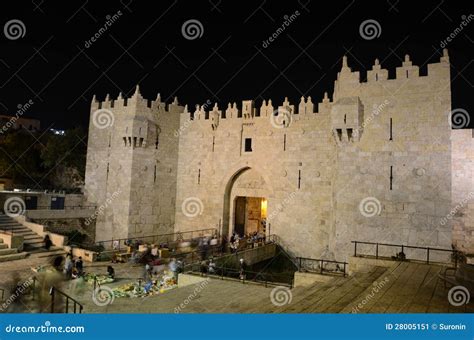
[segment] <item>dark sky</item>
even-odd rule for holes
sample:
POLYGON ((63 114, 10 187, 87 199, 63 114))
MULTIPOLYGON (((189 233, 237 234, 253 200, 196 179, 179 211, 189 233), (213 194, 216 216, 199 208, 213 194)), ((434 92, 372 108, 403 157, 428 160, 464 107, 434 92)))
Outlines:
MULTIPOLYGON (((422 74, 426 74, 426 64, 439 61, 441 51, 440 44, 474 11, 467 1, 357 1, 337 1, 327 2, 303 0, 297 1, 149 1, 125 0, 113 2, 101 1, 63 1, 35 0, 3 3, 0 16, 2 27, 10 20, 19 19, 26 29, 24 36, 13 40, 0 33, 0 109, 3 113, 14 114, 18 105, 33 100, 34 104, 24 116, 41 118, 43 127, 52 124, 57 128, 88 124, 90 100, 95 92, 102 100, 109 91, 114 97, 121 91, 130 95, 138 82, 145 97, 154 99, 159 91, 163 100, 177 94, 180 103, 192 105, 218 101, 221 108, 229 102, 255 98, 259 106, 262 99, 270 98, 278 105, 286 95, 294 103, 303 95, 311 95, 314 102, 320 101, 325 90, 331 94, 342 55, 348 54, 349 66, 365 75, 377 56, 393 77, 405 54, 409 53, 415 65, 420 65, 422 74), (191 41, 182 35, 182 25, 189 20, 198 20, 202 26, 202 36, 191 41), (371 40, 364 39, 359 32, 360 25, 367 20, 375 20, 380 27, 380 35, 371 40), (86 42, 104 26, 108 15, 123 13, 97 40, 87 47, 86 42), (285 17, 300 13, 266 49, 262 44, 284 23, 285 17)), ((472 113, 474 27, 473 19, 447 46, 452 66, 452 90, 453 108, 461 108, 472 113)))

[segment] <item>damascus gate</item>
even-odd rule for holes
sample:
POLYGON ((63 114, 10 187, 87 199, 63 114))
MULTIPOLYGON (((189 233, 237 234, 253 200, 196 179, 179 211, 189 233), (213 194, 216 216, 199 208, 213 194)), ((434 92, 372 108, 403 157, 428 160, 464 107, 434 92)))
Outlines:
POLYGON ((293 256, 317 258, 329 250, 338 261, 347 260, 352 251, 354 240, 455 249, 472 252, 471 198, 473 136, 471 130, 455 130, 456 110, 451 107, 449 54, 445 49, 441 59, 429 64, 422 74, 407 54, 392 78, 376 58, 364 81, 346 57, 342 57, 333 92, 298 98, 276 98, 261 101, 241 100, 226 104, 206 101, 194 108, 179 103, 176 97, 172 103, 162 102, 159 95, 153 100, 142 98, 138 85, 131 98, 118 97, 92 100, 86 172, 86 195, 89 202, 101 208, 96 221, 96 241, 127 238, 214 228, 221 235, 258 233, 267 237, 274 235, 285 250, 293 256))

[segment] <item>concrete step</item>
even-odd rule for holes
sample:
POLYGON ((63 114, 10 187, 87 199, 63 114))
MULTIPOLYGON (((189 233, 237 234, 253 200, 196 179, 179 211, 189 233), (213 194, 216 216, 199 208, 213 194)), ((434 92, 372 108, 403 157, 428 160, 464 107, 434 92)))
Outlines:
POLYGON ((18 252, 17 249, 18 248, 9 248, 5 249, 0 249, 0 256, 5 255, 14 254, 18 252))
POLYGON ((5 255, 0 256, 0 262, 4 262, 16 260, 23 259, 28 256, 28 253, 26 252, 20 252, 22 253, 17 253, 13 254, 5 255))
POLYGON ((0 249, 7 249, 8 247, 9 246, 3 243, 0 243, 0 249))

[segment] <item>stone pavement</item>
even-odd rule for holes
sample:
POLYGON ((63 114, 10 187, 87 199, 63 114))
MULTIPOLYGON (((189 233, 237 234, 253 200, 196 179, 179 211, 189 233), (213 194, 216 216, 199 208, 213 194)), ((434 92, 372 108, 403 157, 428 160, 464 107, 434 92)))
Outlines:
MULTIPOLYGON (((200 283, 184 287, 176 288, 158 295, 141 298, 124 298, 116 297, 112 303, 105 306, 97 306, 92 299, 92 286, 86 285, 81 289, 74 289, 74 281, 68 283, 62 288, 84 305, 84 313, 260 313, 417 313, 474 312, 474 308, 472 303, 466 307, 453 307, 447 299, 448 291, 437 277, 438 273, 443 270, 442 266, 408 262, 394 262, 391 268, 372 267, 368 272, 358 272, 348 277, 335 277, 327 283, 319 283, 304 287, 293 288, 290 292, 285 288, 265 287, 257 284, 212 278, 205 284, 200 283)), ((117 281, 106 286, 113 287, 132 282, 143 275, 143 266, 124 264, 114 264, 117 281)), ((17 264, 9 263, 0 265, 3 274, 17 272, 24 275, 28 272, 25 260, 19 260, 17 264)), ((108 263, 86 264, 86 272, 105 273, 108 263)))

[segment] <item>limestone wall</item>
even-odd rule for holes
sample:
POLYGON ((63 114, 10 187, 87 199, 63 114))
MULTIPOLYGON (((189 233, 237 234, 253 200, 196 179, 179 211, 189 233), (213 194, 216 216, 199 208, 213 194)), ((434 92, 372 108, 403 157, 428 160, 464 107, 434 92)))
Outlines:
MULTIPOLYGON (((452 219, 443 220, 452 210, 451 200, 463 194, 451 188, 451 169, 460 169, 472 182, 471 163, 463 156, 469 145, 460 143, 453 154, 460 154, 452 164, 449 114, 451 107, 449 58, 445 50, 439 63, 427 64, 427 75, 420 76, 419 66, 413 65, 408 55, 395 71, 396 77, 392 80, 377 60, 367 75, 367 81, 361 82, 359 72, 352 71, 345 56, 335 84, 332 102, 326 93, 320 103, 313 103, 311 97, 302 98, 298 104, 285 99, 280 105, 266 99, 257 107, 252 100, 229 104, 226 108, 199 106, 194 110, 180 107, 176 102, 167 106, 159 100, 147 101, 137 92, 127 100, 121 98, 92 103, 86 176, 87 199, 103 208, 97 219, 97 240, 156 234, 168 232, 216 228, 224 235, 230 235, 234 228, 235 200, 237 196, 262 197, 268 200, 266 233, 278 235, 284 249, 294 256, 319 258, 327 246, 339 261, 347 260, 352 251, 351 240, 406 244, 450 249, 452 241, 452 219), (95 113, 105 109, 112 113, 113 124, 98 129, 95 113)), ((468 218, 462 218, 456 226, 454 242, 460 244, 472 243, 472 227, 468 218)), ((380 248, 380 255, 395 255, 392 249, 380 248)), ((458 180, 453 180, 453 185, 459 186, 458 180)))
POLYGON ((96 203, 98 211, 96 222, 96 241, 121 238, 168 233, 173 231, 175 204, 177 153, 178 142, 173 133, 178 128, 179 114, 183 109, 176 102, 167 106, 158 99, 151 102, 142 98, 137 87, 137 91, 131 98, 125 99, 120 96, 117 100, 107 99, 103 102, 93 101, 91 108, 85 189, 88 202, 96 203))
POLYGON ((471 254, 474 253, 474 182, 473 178, 474 160, 474 145, 473 130, 469 129, 458 129, 452 131, 452 208, 450 212, 446 217, 445 222, 452 221, 453 233, 453 244, 460 250, 471 254))

